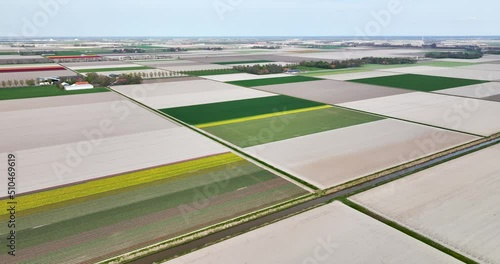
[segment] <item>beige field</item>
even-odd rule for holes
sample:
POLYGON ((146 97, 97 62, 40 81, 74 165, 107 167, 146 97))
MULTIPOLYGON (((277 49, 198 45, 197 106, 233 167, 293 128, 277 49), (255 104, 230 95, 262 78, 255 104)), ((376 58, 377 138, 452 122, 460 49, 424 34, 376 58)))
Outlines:
POLYGON ((500 145, 491 147, 423 171, 357 195, 351 199, 378 213, 449 247, 481 263, 500 263, 500 223, 499 219, 500 213, 500 164, 497 160, 500 156, 500 145))
MULTIPOLYGON (((500 64, 491 64, 485 63, 483 64, 477 64, 468 66, 464 66, 460 68, 462 69, 477 70, 497 71, 500 71, 500 64)), ((499 60, 500 62, 500 57, 499 60)))
POLYGON ((484 98, 494 96, 500 94, 500 82, 490 82, 481 84, 452 88, 443 90, 435 91, 435 93, 462 96, 474 98, 484 98))
POLYGON ((500 112, 500 104, 493 102, 477 99, 418 92, 396 95, 341 104, 340 105, 345 107, 389 116, 436 126, 480 135, 487 136, 500 132, 500 115, 496 114, 500 112))
POLYGON ((441 61, 460 62, 479 63, 486 63, 491 62, 500 61, 500 55, 484 55, 483 58, 475 59, 438 59, 434 61, 441 61))
POLYGON ((363 84, 358 83, 329 80, 323 80, 325 81, 320 81, 272 85, 257 87, 256 89, 273 93, 282 94, 305 99, 321 102, 327 104, 336 104, 386 96, 399 94, 410 93, 410 90, 401 89, 363 84))
POLYGON ((401 67, 385 69, 379 69, 378 71, 386 72, 390 72, 404 74, 418 74, 424 72, 435 71, 437 72, 445 70, 450 70, 450 68, 443 67, 427 66, 411 66, 409 67, 401 67))
POLYGON ((307 53, 299 54, 301 53, 285 54, 281 55, 314 59, 334 60, 353 59, 367 57, 403 57, 418 56, 419 53, 425 52, 425 50, 419 49, 355 49, 344 49, 336 50, 329 52, 307 53))
POLYGON ((336 74, 332 75, 321 76, 320 78, 325 79, 344 81, 359 79, 369 78, 380 77, 392 76, 396 75, 400 75, 400 73, 394 72, 372 71, 366 71, 368 72, 351 73, 347 73, 343 74, 340 72, 336 74))
MULTIPOLYGON (((171 163, 221 153, 228 152, 226 148, 186 128, 178 127, 174 128, 104 138, 96 143, 86 140, 65 144, 14 151, 18 157, 18 172, 22 172, 23 180, 17 189, 17 193, 22 193, 112 175, 171 163)), ((6 193, 6 184, 2 185, 0 191, 6 193)))
POLYGON ((68 67, 72 70, 76 71, 80 70, 93 69, 98 69, 117 68, 122 68, 137 67, 140 65, 129 63, 128 63, 118 64, 120 63, 101 65, 94 65, 90 63, 86 64, 88 65, 76 66, 66 66, 68 67))
POLYGON ((461 67, 457 67, 453 69, 444 69, 436 70, 422 71, 418 74, 427 75, 445 77, 456 78, 471 79, 478 80, 491 81, 500 80, 500 71, 477 70, 463 69, 461 67))
MULTIPOLYGON (((53 63, 41 63, 39 64, 14 64, 0 65, 0 69, 17 68, 35 68, 52 67, 56 67, 60 66, 60 65, 53 63)), ((1 55, 0 58, 1 59, 2 59, 1 55)))
POLYGON ((268 79, 267 78, 288 77, 292 76, 294 75, 286 74, 275 74, 259 75, 244 73, 237 73, 235 74, 211 75, 212 76, 201 76, 201 77, 206 79, 211 80, 222 82, 238 81, 245 80, 268 79))
POLYGON ((476 139, 476 137, 401 121, 387 119, 330 131, 280 141, 248 148, 245 151, 282 170, 324 189, 345 183, 361 177, 411 161, 476 139))
POLYGON ((0 81, 17 80, 19 81, 22 80, 24 81, 34 79, 45 77, 65 77, 76 76, 78 75, 74 72, 67 70, 58 70, 54 71, 38 71, 22 72, 0 73, 0 81))
POLYGON ((268 93, 246 88, 239 87, 223 83, 207 80, 195 80, 193 81, 188 81, 148 84, 121 86, 115 86, 114 89, 143 103, 151 107, 158 109, 185 106, 228 101, 262 97, 273 96, 274 94, 268 93))
POLYGON ((196 71, 205 70, 224 69, 232 69, 232 66, 223 65, 211 64, 194 64, 196 65, 173 66, 157 67, 159 68, 171 71, 196 71))
POLYGON ((337 263, 362 264, 367 263, 409 263, 460 263, 459 261, 396 230, 338 202, 323 206, 230 239, 167 262, 165 264, 230 264, 241 263, 252 264, 275 263, 298 263, 302 264, 337 263))

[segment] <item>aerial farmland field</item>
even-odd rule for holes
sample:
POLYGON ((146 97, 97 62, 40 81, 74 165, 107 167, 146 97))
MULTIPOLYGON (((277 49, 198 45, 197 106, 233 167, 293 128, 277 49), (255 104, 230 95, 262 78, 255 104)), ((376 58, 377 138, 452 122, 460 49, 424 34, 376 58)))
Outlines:
POLYGON ((256 89, 273 93, 286 95, 324 103, 327 104, 336 104, 381 97, 399 94, 409 93, 412 91, 402 89, 355 83, 329 80, 324 80, 320 81, 295 83, 256 87, 256 89))
POLYGON ((305 82, 318 81, 322 79, 312 77, 300 76, 292 76, 290 77, 269 78, 261 79, 249 80, 235 81, 227 82, 230 84, 246 87, 250 87, 263 86, 281 84, 290 83, 305 82))
POLYGON ((369 217, 338 202, 334 202, 289 218, 207 247, 187 255, 163 263, 166 264, 222 264, 245 263, 251 264, 268 263, 354 263, 358 264, 372 263, 460 263, 459 261, 374 219, 369 217))
MULTIPOLYGON (((19 230, 18 251, 19 257, 12 263, 52 263, 95 262, 180 235, 303 195, 306 191, 283 179, 230 153, 166 165, 155 168, 131 172, 97 180, 20 196, 18 199, 25 204, 25 209, 18 211, 18 221, 23 221, 23 225, 19 230)), ((6 213, 1 213, 0 223, 4 224, 6 213)))
POLYGON ((500 246, 499 234, 500 226, 498 219, 500 213, 499 198, 499 187, 500 167, 498 161, 500 154, 500 145, 493 146, 425 170, 354 196, 350 199, 374 212, 413 230, 453 249, 481 263, 500 263, 500 252, 497 250, 500 246))
POLYGON ((216 81, 223 82, 241 81, 248 80, 264 79, 271 78, 272 78, 290 77, 294 75, 284 74, 275 74, 257 75, 245 73, 234 73, 232 74, 213 75, 205 76, 200 76, 203 78, 216 81))
POLYGON ((321 106, 324 104, 316 102, 280 95, 257 98, 223 102, 182 107, 161 109, 162 112, 193 125, 198 125, 228 120, 256 116, 254 115, 259 115, 305 108, 321 106))
POLYGON ((106 92, 110 91, 106 88, 96 88, 85 90, 80 90, 66 91, 54 86, 35 86, 29 87, 20 87, 0 89, 0 100, 5 100, 20 99, 29 98, 44 97, 59 96, 80 94, 97 93, 106 92))
POLYGON ((333 187, 419 158, 475 140, 477 137, 411 123, 389 119, 380 120, 309 135, 246 148, 245 151, 271 165, 323 189, 333 187), (384 155, 378 155, 383 151, 384 155))
POLYGON ((420 75, 410 74, 405 74, 401 75, 391 76, 351 80, 351 82, 354 82, 366 84, 377 85, 389 87, 400 88, 418 91, 427 92, 445 89, 478 84, 484 83, 484 81, 473 80, 452 78, 431 76, 420 75))
POLYGON ((345 107, 383 115, 412 121, 439 127, 461 131, 484 136, 488 136, 500 132, 500 116, 490 114, 500 112, 500 106, 498 103, 489 101, 430 93, 416 92, 414 93, 402 94, 339 104, 345 107))
POLYGON ((122 86, 112 87, 116 90, 130 97, 155 109, 170 108, 195 105, 221 102, 273 96, 274 94, 238 87, 223 83, 207 80, 199 79, 201 80, 174 81, 166 83, 162 83, 122 86))
POLYGON ((474 85, 460 87, 447 89, 436 91, 438 93, 444 94, 461 96, 475 98, 484 98, 494 96, 500 94, 500 82, 490 82, 474 85))

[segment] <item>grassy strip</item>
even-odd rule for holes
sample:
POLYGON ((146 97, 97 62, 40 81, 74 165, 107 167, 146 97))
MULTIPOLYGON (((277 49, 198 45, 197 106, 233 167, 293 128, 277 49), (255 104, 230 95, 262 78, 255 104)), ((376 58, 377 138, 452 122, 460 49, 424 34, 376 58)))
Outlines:
POLYGON ((215 62, 212 64, 224 65, 241 64, 246 64, 263 63, 271 63, 275 61, 267 60, 249 60, 247 61, 239 61, 221 62, 215 62))
POLYGON ((375 85, 405 89, 425 92, 429 92, 444 89, 477 84, 486 83, 487 81, 453 78, 432 76, 411 74, 405 74, 401 75, 383 77, 367 78, 363 79, 351 80, 352 82, 375 85))
POLYGON ((329 105, 323 105, 325 106, 320 106, 300 109, 287 111, 277 112, 272 113, 253 116, 241 118, 221 121, 209 123, 198 125, 195 127, 201 128, 205 128, 224 125, 239 123, 243 122, 263 119, 273 117, 281 116, 291 114, 301 113, 306 112, 323 109, 329 108, 333 107, 329 105))
POLYGON ((303 73, 300 74, 300 76, 317 77, 332 75, 343 74, 353 73, 366 72, 371 71, 371 70, 360 67, 361 68, 350 68, 346 69, 330 70, 325 70, 303 73))
POLYGON ((373 212, 366 208, 347 199, 340 199, 341 202, 348 206, 381 222, 403 233, 424 243, 438 250, 459 260, 465 263, 477 263, 477 262, 438 243, 403 226, 395 222, 385 218, 373 212))
MULTIPOLYGON (((16 198, 19 203, 23 205, 19 212, 58 203, 66 202, 67 201, 129 187, 169 178, 184 174, 232 163, 243 160, 242 158, 232 153, 225 154, 183 162, 151 169, 128 173, 116 176, 61 188, 24 195, 19 196, 16 198)), ((0 220, 6 216, 8 212, 0 211, 0 220)), ((0 201, 1 202, 6 202, 6 199, 0 201)))
POLYGON ((324 106, 324 104, 292 97, 280 95, 266 97, 256 98, 214 103, 205 104, 164 109, 160 109, 161 112, 177 118, 192 125, 204 124, 247 117, 291 110, 307 108, 320 106, 324 106))
POLYGON ((111 68, 107 68, 89 69, 78 70, 76 71, 80 73, 101 72, 122 71, 127 71, 142 70, 146 70, 153 69, 153 68, 146 66, 139 66, 135 67, 123 67, 111 68))
POLYGON ((55 86, 30 86, 28 87, 22 87, 8 88, 0 89, 0 100, 7 100, 20 99, 33 98, 54 96, 73 95, 80 94, 84 94, 106 92, 110 91, 106 88, 97 88, 81 90, 76 90, 70 91, 62 90, 55 86))
POLYGON ((208 70, 188 71, 182 71, 179 73, 185 74, 191 76, 209 76, 214 75, 233 74, 240 73, 242 72, 232 69, 215 69, 213 70, 208 70))
POLYGON ((227 82, 227 83, 240 86, 247 87, 253 87, 270 85, 283 84, 292 83, 305 82, 323 80, 321 79, 312 77, 304 76, 292 76, 290 77, 283 77, 269 78, 263 79, 249 80, 235 81, 227 82))

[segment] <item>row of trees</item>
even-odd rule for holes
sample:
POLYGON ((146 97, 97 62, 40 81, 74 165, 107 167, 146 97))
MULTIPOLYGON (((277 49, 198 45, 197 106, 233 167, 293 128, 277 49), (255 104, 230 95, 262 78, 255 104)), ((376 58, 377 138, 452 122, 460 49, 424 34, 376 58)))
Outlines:
POLYGON ((1 83, 2 87, 6 87, 21 86, 34 86, 36 83, 37 82, 33 79, 29 79, 31 80, 3 80, 1 83))
POLYGON ((429 52, 425 54, 426 59, 427 58, 446 58, 465 59, 475 59, 482 58, 483 56, 483 52, 479 51, 466 51, 464 52, 429 52))
POLYGON ((360 59, 336 60, 330 62, 328 61, 303 61, 299 63, 300 66, 327 69, 339 69, 357 67, 361 67, 362 65, 369 64, 393 65, 396 64, 413 64, 417 62, 417 60, 412 58, 395 58, 373 57, 365 57, 360 59))
POLYGON ((234 66, 234 69, 238 71, 253 74, 259 75, 270 74, 279 73, 283 73, 285 69, 283 66, 276 64, 265 64, 263 65, 243 66, 234 66))
POLYGON ((112 77, 95 73, 88 73, 85 78, 85 82, 86 81, 96 87, 106 87, 112 85, 138 84, 142 83, 143 78, 140 75, 136 74, 122 74, 116 77, 112 77))

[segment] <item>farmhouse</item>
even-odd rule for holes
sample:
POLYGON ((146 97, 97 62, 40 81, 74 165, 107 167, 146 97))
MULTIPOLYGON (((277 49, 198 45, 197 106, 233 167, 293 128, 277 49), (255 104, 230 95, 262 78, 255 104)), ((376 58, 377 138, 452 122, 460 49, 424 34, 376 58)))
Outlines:
POLYGON ((63 85, 65 90, 76 90, 91 89, 95 87, 87 82, 76 82, 75 84, 71 85, 70 85, 66 83, 61 84, 63 85))

